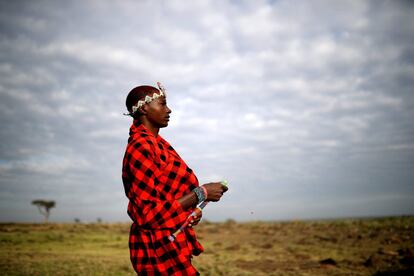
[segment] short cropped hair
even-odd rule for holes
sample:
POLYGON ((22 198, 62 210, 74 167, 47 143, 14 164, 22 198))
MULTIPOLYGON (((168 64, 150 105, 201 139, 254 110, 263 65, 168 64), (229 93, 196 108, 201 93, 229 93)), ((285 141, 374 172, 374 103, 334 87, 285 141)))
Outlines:
MULTIPOLYGON (((144 86, 138 86, 131 90, 128 95, 126 99, 126 106, 129 113, 132 114, 132 107, 137 104, 139 100, 143 100, 147 95, 151 95, 155 93, 160 93, 160 91, 156 88, 152 86, 142 85, 144 86)), ((131 115, 135 118, 133 119, 138 119, 137 113, 136 115, 131 115)))

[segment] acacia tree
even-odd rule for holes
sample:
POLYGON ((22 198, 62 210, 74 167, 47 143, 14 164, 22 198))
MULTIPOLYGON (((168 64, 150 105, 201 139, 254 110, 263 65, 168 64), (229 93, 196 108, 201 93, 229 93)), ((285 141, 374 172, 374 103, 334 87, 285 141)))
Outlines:
POLYGON ((50 209, 56 206, 55 201, 38 200, 34 200, 33 202, 32 200, 32 204, 37 206, 39 211, 45 218, 45 224, 46 222, 47 224, 50 213, 50 209))

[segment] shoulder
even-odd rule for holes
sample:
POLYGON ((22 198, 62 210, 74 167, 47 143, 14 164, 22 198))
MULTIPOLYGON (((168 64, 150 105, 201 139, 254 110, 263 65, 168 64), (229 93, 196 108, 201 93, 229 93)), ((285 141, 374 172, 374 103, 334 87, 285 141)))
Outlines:
POLYGON ((153 136, 143 133, 142 133, 138 135, 131 136, 129 141, 128 146, 136 150, 147 150, 154 151, 156 146, 157 142, 153 136))
POLYGON ((138 133, 129 137, 127 148, 126 151, 126 155, 143 155, 148 158, 154 155, 156 145, 156 141, 154 137, 145 133, 138 133))

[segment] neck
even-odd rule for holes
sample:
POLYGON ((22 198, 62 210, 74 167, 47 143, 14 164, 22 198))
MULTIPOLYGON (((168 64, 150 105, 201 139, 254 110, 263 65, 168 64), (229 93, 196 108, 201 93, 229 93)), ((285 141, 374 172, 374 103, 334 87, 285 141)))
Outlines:
POLYGON ((158 127, 154 127, 154 126, 144 121, 145 122, 142 122, 143 125, 156 137, 157 137, 159 132, 159 128, 158 127))

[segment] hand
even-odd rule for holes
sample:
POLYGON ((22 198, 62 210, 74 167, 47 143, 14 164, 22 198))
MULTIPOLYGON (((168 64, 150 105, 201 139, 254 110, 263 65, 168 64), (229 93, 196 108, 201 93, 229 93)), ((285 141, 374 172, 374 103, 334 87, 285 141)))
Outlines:
POLYGON ((225 185, 223 185, 219 182, 213 182, 202 185, 206 188, 207 192, 207 201, 212 201, 216 202, 219 201, 222 196, 228 189, 225 185))
POLYGON ((198 224, 201 220, 202 216, 202 211, 199 209, 195 209, 195 213, 197 213, 192 217, 191 218, 191 219, 188 225, 190 227, 198 225, 198 224))

